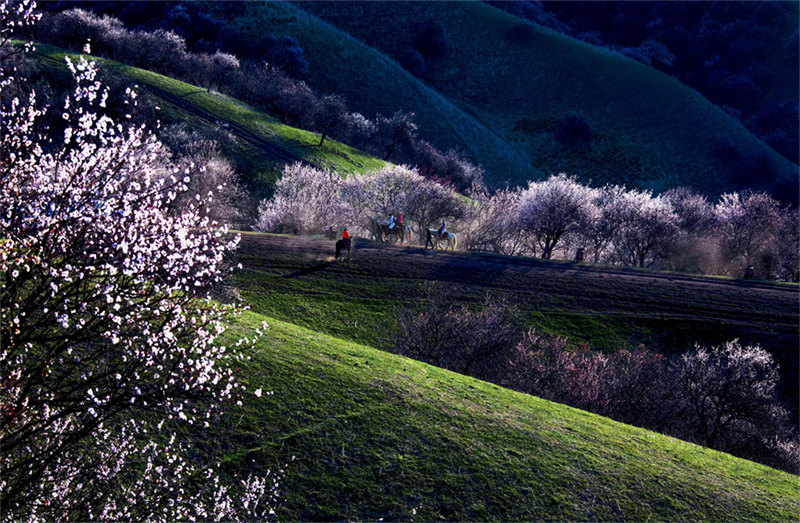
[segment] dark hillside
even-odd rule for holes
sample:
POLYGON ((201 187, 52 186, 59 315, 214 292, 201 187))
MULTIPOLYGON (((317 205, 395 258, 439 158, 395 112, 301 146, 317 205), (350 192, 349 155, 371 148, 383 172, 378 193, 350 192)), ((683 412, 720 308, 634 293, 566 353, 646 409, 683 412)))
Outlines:
MULTIPOLYGON (((398 60, 430 19, 442 25, 446 46, 439 57, 430 58, 424 77, 426 83, 472 114, 521 151, 531 164, 546 172, 565 171, 597 184, 610 181, 661 189, 681 184, 690 185, 712 196, 742 185, 771 191, 786 201, 794 198, 798 168, 764 144, 735 120, 697 93, 657 70, 616 53, 585 44, 509 15, 483 3, 449 3, 384 2, 378 3, 302 3, 301 7, 398 60), (582 114, 592 128, 591 142, 563 145, 553 138, 559 123, 569 111, 582 114), (743 172, 739 168, 745 159, 749 162, 743 172)), ((518 172, 513 181, 525 180, 518 172)), ((298 29, 289 23, 286 32, 298 29)))
POLYGON ((333 243, 326 241, 284 236, 245 234, 237 256, 245 268, 235 279, 246 301, 253 305, 254 310, 340 337, 380 347, 395 327, 399 311, 410 308, 426 310, 424 286, 429 283, 453 293, 453 301, 477 306, 487 294, 495 299, 506 298, 520 308, 527 323, 545 331, 570 337, 574 343, 588 342, 596 349, 610 350, 639 343, 669 353, 688 349, 694 342, 717 343, 739 337, 744 343, 758 343, 772 353, 781 366, 785 397, 794 399, 792 410, 797 413, 798 321, 800 314, 798 286, 625 269, 476 253, 443 253, 412 247, 388 247, 357 238, 353 259, 348 262, 333 262, 333 243))
MULTIPOLYGON (((541 177, 542 171, 535 165, 531 165, 523 155, 493 129, 489 123, 477 119, 470 109, 459 107, 414 77, 387 56, 314 17, 297 7, 284 3, 247 3, 243 13, 231 21, 253 38, 260 38, 266 29, 274 34, 293 37, 300 42, 309 64, 307 79, 316 92, 342 94, 351 110, 359 112, 371 119, 378 113, 390 115, 399 110, 413 112, 419 127, 419 135, 441 149, 454 148, 463 152, 487 171, 488 181, 493 183, 521 176, 526 178, 541 177)), ((214 12, 225 8, 208 4, 207 8, 214 12)))
POLYGON ((737 117, 751 130, 772 147, 794 163, 798 163, 798 100, 800 73, 798 66, 798 3, 770 1, 752 2, 548 2, 536 6, 525 3, 495 3, 498 8, 511 10, 524 17, 540 20, 546 13, 557 18, 559 29, 579 39, 610 47, 676 77, 737 117))

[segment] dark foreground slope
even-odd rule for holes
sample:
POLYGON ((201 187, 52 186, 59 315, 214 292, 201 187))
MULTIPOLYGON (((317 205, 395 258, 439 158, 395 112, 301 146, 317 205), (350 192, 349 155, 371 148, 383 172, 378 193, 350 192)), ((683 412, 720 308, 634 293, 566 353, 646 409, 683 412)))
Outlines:
MULTIPOLYGON (((260 387, 275 394, 258 398, 249 393, 243 407, 199 435, 208 451, 227 473, 242 476, 254 470, 286 465, 281 480, 281 502, 277 510, 278 520, 415 520, 420 521, 623 520, 793 520, 800 509, 800 481, 798 477, 601 417, 505 389, 401 357, 267 318, 270 327, 241 371, 250 391, 260 387)), ((264 317, 250 313, 239 320, 236 330, 248 336, 264 317)))
POLYGON ((717 343, 739 337, 744 343, 758 343, 774 354, 781 367, 785 397, 793 402, 792 410, 797 413, 798 323, 800 311, 798 287, 794 285, 754 282, 627 269, 466 252, 444 253, 413 247, 386 246, 356 238, 352 261, 333 262, 333 242, 315 239, 245 233, 237 256, 245 267, 236 278, 244 297, 257 311, 345 339, 381 347, 395 328, 398 314, 404 309, 425 310, 425 290, 429 286, 452 294, 452 299, 465 304, 479 304, 487 294, 494 299, 506 298, 518 307, 527 323, 547 332, 567 336, 576 344, 588 341, 595 349, 611 350, 640 343, 665 353, 683 351, 696 342, 717 343))

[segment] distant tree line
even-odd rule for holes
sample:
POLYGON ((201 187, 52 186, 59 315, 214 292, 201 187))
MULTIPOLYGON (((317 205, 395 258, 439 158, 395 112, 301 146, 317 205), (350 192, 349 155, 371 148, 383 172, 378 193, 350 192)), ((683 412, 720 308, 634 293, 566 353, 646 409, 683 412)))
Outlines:
POLYGON ((391 343, 391 350, 434 365, 504 386, 723 451, 796 474, 800 473, 800 442, 787 410, 780 403, 776 391, 779 380, 778 368, 771 355, 758 346, 745 346, 735 340, 713 347, 699 346, 671 359, 641 347, 607 352, 594 351, 587 345, 575 348, 564 338, 547 335, 525 328, 516 309, 506 301, 487 300, 478 308, 456 305, 446 291, 432 286, 426 290, 425 311, 407 311, 400 316, 398 333, 391 343))
MULTIPOLYGON (((743 123, 773 149, 794 163, 798 163, 800 116, 798 109, 797 78, 798 49, 797 4, 790 2, 593 2, 578 1, 558 2, 520 1, 522 2, 487 2, 515 15, 590 43, 610 48, 671 75, 697 90, 743 123), (787 73, 795 76, 792 82, 781 78, 787 73)), ((525 26, 521 25, 510 32, 509 38, 525 41, 525 26)))
MULTIPOLYGON (((454 150, 442 152, 431 144, 419 138, 413 114, 399 110, 389 116, 378 114, 371 119, 349 111, 343 98, 335 94, 319 96, 300 77, 307 68, 298 43, 292 39, 264 37, 263 42, 248 46, 242 35, 228 36, 226 49, 247 50, 245 60, 232 53, 219 50, 191 52, 185 39, 170 29, 128 29, 118 18, 74 8, 46 14, 37 26, 35 37, 39 40, 78 51, 90 40, 94 54, 147 69, 204 87, 228 93, 276 117, 287 124, 320 133, 320 147, 330 137, 362 149, 384 160, 418 165, 422 174, 453 186, 463 191, 475 184, 483 184, 483 171, 454 150)), ((195 41, 195 47, 207 49, 209 44, 200 45, 195 41)), ((183 4, 176 4, 173 9, 178 10, 183 4)))
POLYGON ((297 233, 320 232, 330 226, 368 234, 370 217, 385 219, 392 213, 403 212, 421 239, 426 226, 437 226, 442 218, 452 222, 448 229, 460 234, 459 243, 469 249, 512 255, 531 255, 551 259, 574 259, 579 249, 585 262, 601 263, 743 277, 748 267, 752 267, 752 277, 793 281, 800 279, 800 243, 797 210, 791 210, 764 193, 725 193, 716 204, 686 188, 674 188, 660 195, 616 185, 594 188, 580 184, 575 178, 562 174, 518 188, 489 192, 476 185, 465 198, 452 189, 422 177, 418 169, 388 168, 359 177, 343 178, 338 174, 300 165, 287 167, 271 200, 262 201, 257 227, 264 231, 297 233))

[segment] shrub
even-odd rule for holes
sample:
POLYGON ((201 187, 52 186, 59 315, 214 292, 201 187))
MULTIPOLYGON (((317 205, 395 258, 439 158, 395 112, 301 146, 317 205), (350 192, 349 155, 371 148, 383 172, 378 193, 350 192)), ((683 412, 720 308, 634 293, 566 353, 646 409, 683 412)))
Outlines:
POLYGON ((398 58, 398 61, 403 68, 416 77, 421 78, 425 75, 425 61, 422 55, 416 49, 408 48, 401 53, 398 58))
POLYGON ((404 312, 399 320, 400 332, 392 339, 395 352, 447 369, 482 379, 499 382, 505 371, 506 362, 520 334, 518 315, 512 306, 506 302, 492 302, 487 300, 476 310, 454 304, 448 295, 432 285, 425 288, 426 310, 404 312))
POLYGON ((554 133, 555 140, 565 145, 573 146, 590 145, 593 134, 588 118, 584 115, 579 113, 571 112, 563 116, 559 122, 554 133))

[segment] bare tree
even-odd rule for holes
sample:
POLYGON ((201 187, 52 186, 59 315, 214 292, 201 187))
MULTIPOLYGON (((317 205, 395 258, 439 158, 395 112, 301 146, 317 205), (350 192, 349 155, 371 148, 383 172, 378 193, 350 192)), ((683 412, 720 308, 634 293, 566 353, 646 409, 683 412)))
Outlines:
POLYGON ((352 124, 348 114, 346 106, 342 97, 338 95, 327 95, 320 100, 320 104, 315 116, 315 126, 320 134, 320 140, 319 147, 323 145, 325 139, 331 132, 335 130, 338 136, 346 136, 349 132, 349 128, 352 124))

